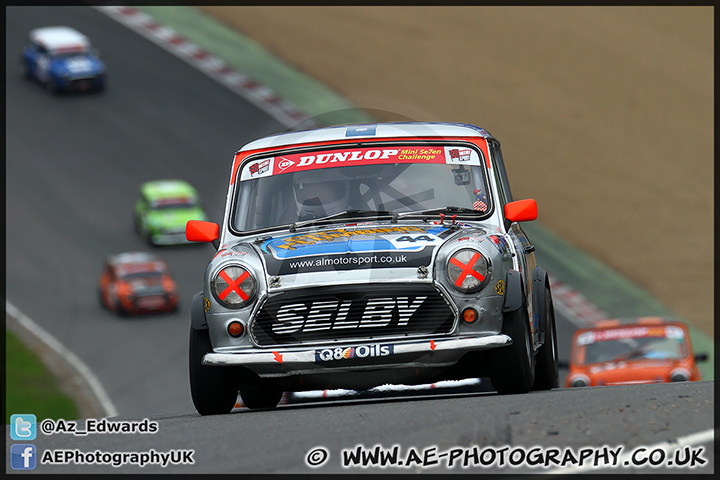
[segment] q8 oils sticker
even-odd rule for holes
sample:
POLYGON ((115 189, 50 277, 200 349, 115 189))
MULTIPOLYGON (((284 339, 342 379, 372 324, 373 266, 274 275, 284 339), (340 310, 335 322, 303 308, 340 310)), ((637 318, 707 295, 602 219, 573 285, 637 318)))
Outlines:
POLYGON ((315 363, 352 359, 353 358, 360 358, 383 357, 393 355, 394 351, 394 346, 390 344, 384 345, 375 344, 373 345, 363 345, 354 347, 340 348, 328 348, 315 350, 315 363))

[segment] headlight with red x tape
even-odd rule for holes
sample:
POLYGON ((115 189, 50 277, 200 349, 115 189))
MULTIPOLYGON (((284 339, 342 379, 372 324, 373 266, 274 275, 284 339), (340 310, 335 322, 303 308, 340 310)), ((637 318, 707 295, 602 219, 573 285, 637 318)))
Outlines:
POLYGON ((465 293, 470 293, 481 289, 487 283, 489 263, 485 256, 477 250, 469 248, 463 248, 458 250, 450 256, 447 265, 447 276, 452 286, 459 291, 465 293))
POLYGON ((223 305, 230 308, 241 308, 247 305, 255 296, 257 283, 251 271, 240 265, 228 265, 219 271, 215 276, 212 282, 211 288, 213 296, 223 305))

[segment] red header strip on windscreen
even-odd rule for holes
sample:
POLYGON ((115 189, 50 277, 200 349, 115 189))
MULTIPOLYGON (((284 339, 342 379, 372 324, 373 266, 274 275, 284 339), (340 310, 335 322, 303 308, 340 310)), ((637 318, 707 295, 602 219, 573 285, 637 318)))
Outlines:
MULTIPOLYGON (((381 138, 376 141, 385 143, 396 142, 401 145, 366 146, 353 148, 349 147, 336 150, 331 150, 334 145, 347 145, 347 140, 311 143, 300 145, 304 147, 328 147, 328 151, 307 152, 303 153, 278 156, 274 166, 273 174, 294 172, 326 167, 355 164, 400 163, 445 163, 445 157, 442 145, 416 145, 408 146, 407 143, 414 140, 438 140, 433 138, 428 139, 402 138, 381 138)), ((230 184, 233 185, 237 175, 237 171, 243 160, 249 156, 265 152, 277 151, 277 147, 250 151, 238 152, 234 159, 230 184)), ((485 159, 487 168, 491 170, 491 164, 485 139, 479 138, 443 138, 447 143, 460 140, 472 143, 479 147, 485 159)))

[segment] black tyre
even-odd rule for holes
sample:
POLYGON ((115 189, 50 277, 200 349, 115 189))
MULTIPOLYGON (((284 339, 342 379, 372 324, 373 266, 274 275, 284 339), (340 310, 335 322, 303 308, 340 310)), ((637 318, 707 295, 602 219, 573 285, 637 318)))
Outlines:
POLYGON ((150 231, 148 230, 145 236, 145 240, 147 243, 149 247, 154 248, 158 247, 158 244, 154 243, 152 235, 150 231))
POLYGON ((240 395, 245 406, 251 409, 272 409, 276 408, 282 398, 283 391, 270 386, 259 384, 243 386, 240 387, 240 395))
POLYGON ((533 390, 549 390, 558 386, 558 376, 559 372, 557 339, 555 318, 551 292, 547 284, 544 289, 543 300, 538 304, 540 305, 539 314, 545 333, 544 343, 537 352, 536 357, 536 376, 533 390))
POLYGON ((499 394, 513 394, 529 392, 534 383, 535 371, 535 364, 527 310, 523 301, 523 306, 517 310, 504 314, 502 332, 513 339, 512 345, 496 349, 493 353, 490 379, 493 386, 499 394))
POLYGON ((129 317, 130 315, 128 311, 123 307, 120 301, 121 300, 118 300, 116 306, 116 311, 120 317, 129 317))
POLYGON ((127 312, 123 308, 120 300, 117 295, 111 287, 109 302, 106 305, 107 309, 112 312, 116 313, 121 316, 127 316, 127 312))
POLYGON ((102 290, 98 288, 97 292, 98 296, 98 300, 100 305, 103 309, 108 310, 108 307, 105 302, 102 290))
POLYGON ((237 398, 238 391, 237 386, 237 380, 231 367, 214 367, 201 364, 202 357, 212 349, 208 330, 196 330, 191 327, 190 331, 189 352, 189 372, 192 401, 197 411, 202 415, 211 415, 228 413, 234 408, 237 398))
POLYGON ((55 81, 52 77, 49 77, 47 82, 45 86, 48 92, 52 94, 58 94, 59 90, 55 81))
POLYGON ((23 77, 28 80, 32 78, 32 74, 29 67, 28 63, 23 59, 21 62, 23 77))

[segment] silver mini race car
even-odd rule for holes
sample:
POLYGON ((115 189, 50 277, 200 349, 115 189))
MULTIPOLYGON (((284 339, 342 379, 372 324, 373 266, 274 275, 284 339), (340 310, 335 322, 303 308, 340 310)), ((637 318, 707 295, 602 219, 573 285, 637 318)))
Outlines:
POLYGON ((203 415, 231 412, 239 392, 248 408, 275 408, 284 392, 338 388, 361 390, 388 383, 408 385, 487 376, 500 394, 555 388, 559 377, 553 303, 547 273, 535 263, 534 249, 519 223, 537 219, 537 205, 533 199, 513 200, 498 140, 481 128, 467 124, 410 122, 340 126, 280 134, 253 141, 234 154, 223 224, 191 220, 186 227, 187 240, 212 242, 218 250, 206 268, 203 291, 193 298, 189 355, 191 395, 197 411, 203 415))

